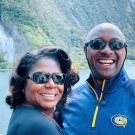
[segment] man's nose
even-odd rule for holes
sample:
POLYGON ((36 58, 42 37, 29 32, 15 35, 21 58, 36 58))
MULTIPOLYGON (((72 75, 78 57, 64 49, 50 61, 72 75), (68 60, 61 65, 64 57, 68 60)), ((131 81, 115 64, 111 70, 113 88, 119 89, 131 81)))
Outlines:
POLYGON ((113 50, 109 47, 109 43, 106 43, 105 47, 101 50, 102 53, 107 54, 112 54, 113 52, 113 50))

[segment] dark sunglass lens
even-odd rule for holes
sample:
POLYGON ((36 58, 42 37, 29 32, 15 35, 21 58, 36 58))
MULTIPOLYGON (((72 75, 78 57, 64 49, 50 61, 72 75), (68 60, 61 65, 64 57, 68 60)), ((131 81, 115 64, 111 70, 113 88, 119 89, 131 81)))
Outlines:
POLYGON ((63 75, 59 75, 53 74, 52 78, 55 83, 58 84, 63 84, 64 82, 64 80, 63 75))
POLYGON ((124 44, 120 41, 116 40, 111 40, 113 41, 110 41, 109 45, 112 50, 119 50, 123 48, 124 48, 124 44))
POLYGON ((32 79, 35 83, 39 84, 43 84, 48 82, 49 78, 49 75, 47 74, 45 74, 41 72, 37 72, 32 75, 32 79))
POLYGON ((105 42, 103 40, 99 39, 95 39, 95 41, 94 39, 92 43, 91 41, 90 47, 93 49, 100 50, 104 48, 105 46, 105 42))
POLYGON ((39 74, 41 73, 37 72, 33 74, 31 78, 31 80, 35 81, 34 82, 38 84, 40 81, 39 74))

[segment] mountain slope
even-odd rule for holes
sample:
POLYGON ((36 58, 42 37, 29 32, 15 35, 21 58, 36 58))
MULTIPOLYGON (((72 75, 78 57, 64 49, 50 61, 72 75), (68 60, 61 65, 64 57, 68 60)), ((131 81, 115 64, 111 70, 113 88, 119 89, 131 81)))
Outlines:
POLYGON ((132 48, 135 48, 135 11, 134 13, 135 7, 135 0, 118 0, 120 1, 112 0, 95 0, 97 1, 89 0, 67 0, 69 1, 61 0, 21 0, 2 0, 1 7, 1 13, 3 18, 2 21, 8 25, 13 25, 17 27, 20 33, 24 33, 23 34, 29 42, 31 44, 32 48, 36 48, 45 44, 53 44, 60 47, 65 48, 70 54, 75 62, 82 66, 85 66, 83 61, 85 57, 82 50, 82 46, 85 40, 86 35, 91 28, 97 24, 105 22, 111 22, 117 25, 123 31, 127 38, 129 49, 128 58, 135 58, 134 54, 135 52, 132 48))

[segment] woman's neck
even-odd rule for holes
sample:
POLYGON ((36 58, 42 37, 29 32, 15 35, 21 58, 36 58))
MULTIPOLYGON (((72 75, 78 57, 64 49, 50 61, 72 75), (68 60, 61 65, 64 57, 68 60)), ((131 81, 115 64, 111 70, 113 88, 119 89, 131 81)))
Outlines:
POLYGON ((54 109, 44 109, 36 105, 33 105, 27 102, 25 102, 24 105, 34 107, 41 111, 43 113, 47 115, 48 117, 53 118, 54 109))
POLYGON ((53 119, 53 115, 54 111, 53 109, 51 110, 42 110, 42 112, 48 116, 53 119))

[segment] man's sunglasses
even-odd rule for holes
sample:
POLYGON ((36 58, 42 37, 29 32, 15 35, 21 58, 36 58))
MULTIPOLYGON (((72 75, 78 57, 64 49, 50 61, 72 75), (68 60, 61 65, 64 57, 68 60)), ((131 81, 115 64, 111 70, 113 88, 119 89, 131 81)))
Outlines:
POLYGON ((33 81, 37 84, 43 84, 48 83, 48 82, 52 77, 52 81, 53 79, 54 83, 59 84, 59 85, 64 84, 64 77, 62 73, 55 73, 51 74, 42 72, 37 72, 33 73, 31 76, 27 76, 26 79, 29 79, 33 81))
POLYGON ((92 40, 85 44, 87 46, 91 47, 91 48, 96 50, 100 50, 104 49, 107 43, 108 43, 108 44, 112 51, 113 50, 119 50, 124 48, 128 46, 127 45, 121 41, 117 39, 113 39, 108 42, 102 39, 98 38, 93 40, 92 40))

